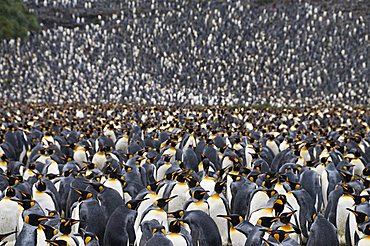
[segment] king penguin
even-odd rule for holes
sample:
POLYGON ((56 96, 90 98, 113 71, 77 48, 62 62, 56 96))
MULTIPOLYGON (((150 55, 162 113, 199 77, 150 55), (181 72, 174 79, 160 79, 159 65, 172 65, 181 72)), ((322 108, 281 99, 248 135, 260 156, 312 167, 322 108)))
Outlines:
POLYGON ((311 225, 309 238, 307 242, 307 246, 324 246, 328 245, 339 246, 339 243, 336 232, 336 229, 333 224, 330 223, 325 217, 320 214, 315 215, 313 224, 311 225))
POLYGON ((175 221, 171 221, 169 225, 169 231, 170 231, 166 236, 172 243, 175 246, 190 246, 191 244, 191 238, 189 238, 190 236, 184 227, 182 227, 182 224, 185 224, 180 220, 173 220, 175 221), (182 231, 188 234, 184 235, 182 232, 182 231))
MULTIPOLYGON (((0 234, 6 234, 17 230, 18 218, 19 218, 23 210, 23 208, 24 207, 20 206, 17 202, 10 200, 15 197, 16 193, 14 189, 10 187, 7 187, 5 191, 5 197, 1 200, 0 201, 0 234)), ((15 239, 15 235, 10 235, 12 236, 8 238, 8 244, 10 245, 14 245, 15 239)))
POLYGON ((218 181, 215 185, 214 192, 207 200, 209 207, 209 212, 210 216, 215 222, 217 226, 221 236, 222 241, 222 245, 227 245, 228 243, 228 222, 224 219, 217 216, 220 215, 224 215, 229 213, 229 209, 228 204, 226 199, 222 193, 225 188, 226 184, 226 181, 218 181))

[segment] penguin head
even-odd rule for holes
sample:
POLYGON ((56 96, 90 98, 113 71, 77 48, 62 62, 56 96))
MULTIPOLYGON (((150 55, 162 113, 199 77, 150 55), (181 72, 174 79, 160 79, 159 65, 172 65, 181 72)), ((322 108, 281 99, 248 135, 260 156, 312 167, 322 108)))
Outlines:
POLYGON ((32 207, 36 204, 36 201, 32 200, 23 200, 11 199, 11 200, 16 202, 26 210, 32 207))
POLYGON ((40 224, 39 226, 43 231, 45 235, 46 239, 50 240, 51 239, 57 234, 57 230, 53 227, 45 224, 40 224))
POLYGON ((59 175, 58 175, 51 173, 49 173, 45 175, 46 179, 50 180, 54 180, 56 178, 61 176, 59 175))
POLYGON ((83 181, 83 183, 90 185, 93 189, 100 193, 101 192, 104 190, 104 185, 99 182, 93 181, 83 181))
POLYGON ((181 226, 184 222, 181 220, 178 219, 171 221, 169 225, 169 231, 173 233, 180 233, 181 229, 181 226))
POLYGON ((242 222, 243 222, 243 220, 242 216, 241 216, 237 214, 232 214, 228 215, 217 215, 217 217, 223 218, 228 220, 231 223, 233 227, 235 227, 242 222))
POLYGON ((72 230, 72 226, 77 223, 81 221, 79 220, 72 219, 70 218, 68 219, 62 218, 60 221, 59 231, 63 234, 65 235, 69 235, 70 234, 72 230))
POLYGON ((363 223, 358 225, 358 229, 364 233, 365 235, 370 236, 370 223, 363 223))
POLYGON ((355 178, 350 171, 343 170, 339 170, 340 175, 341 175, 344 182, 350 182, 354 180, 355 178))
POLYGON ((230 173, 228 175, 232 178, 233 182, 236 182, 242 180, 242 176, 240 175, 238 175, 230 173))
POLYGON ((200 183, 199 182, 197 179, 190 175, 187 175, 185 178, 188 184, 189 188, 193 188, 199 186, 200 183))
POLYGON ((154 205, 155 205, 160 208, 163 209, 164 209, 167 204, 172 200, 178 196, 176 195, 177 196, 173 196, 169 198, 162 198, 155 201, 154 200, 154 205))
POLYGON ((155 182, 148 185, 147 188, 150 192, 151 191, 156 192, 158 188, 161 183, 161 179, 160 181, 155 182))
POLYGON ((297 190, 301 188, 301 184, 289 181, 288 182, 288 183, 291 189, 293 190, 297 190))
POLYGON ((154 227, 152 231, 153 236, 155 234, 166 234, 165 227, 162 225, 158 225, 154 227))
POLYGON ((297 210, 295 210, 291 212, 288 212, 280 214, 279 218, 280 222, 284 223, 285 224, 291 223, 290 222, 290 221, 292 217, 294 214, 295 212, 296 214, 297 210))
POLYGON ((15 196, 16 195, 16 191, 11 187, 9 185, 6 189, 5 194, 5 196, 10 198, 15 196))
POLYGON ((88 232, 82 228, 81 227, 81 231, 83 232, 83 237, 85 245, 86 245, 92 242, 93 241, 99 241, 98 237, 96 236, 97 235, 91 232, 88 232))
POLYGON ((286 197, 287 196, 279 194, 281 195, 278 195, 276 200, 275 201, 273 205, 273 207, 277 216, 281 215, 280 214, 284 209, 285 205, 287 201, 286 197))
POLYGON ((363 170, 363 175, 366 176, 370 176, 370 167, 365 167, 363 170))
POLYGON ((5 154, 1 153, 0 156, 0 160, 5 162, 9 162, 9 160, 6 156, 5 154))
POLYGON ((19 179, 15 176, 8 174, 0 173, 0 175, 4 176, 7 179, 8 183, 9 186, 13 186, 19 183, 19 179))
POLYGON ((93 196, 91 192, 84 190, 82 190, 75 188, 74 191, 79 194, 80 198, 79 196, 79 200, 85 200, 91 198, 93 196))
POLYGON ((142 202, 149 199, 150 198, 146 198, 144 199, 132 199, 126 203, 127 208, 134 210, 136 210, 142 202))
POLYGON ((360 195, 352 194, 353 197, 356 205, 358 205, 362 203, 368 203, 369 201, 370 195, 360 195))
POLYGON ((354 187, 353 187, 346 183, 343 183, 342 185, 343 191, 344 193, 351 194, 355 193, 355 191, 354 187))
POLYGON ((257 224, 258 224, 264 227, 269 228, 271 227, 272 223, 275 223, 273 222, 278 221, 279 218, 273 217, 260 217, 257 222, 257 224))
POLYGON ((35 186, 37 190, 37 191, 42 192, 44 192, 46 190, 46 186, 45 182, 44 182, 40 180, 39 180, 36 184, 35 186))
POLYGON ((53 217, 39 215, 37 214, 31 214, 27 215, 24 219, 24 222, 33 226, 37 226, 43 221, 45 221, 53 217))
POLYGON ((46 208, 46 209, 48 212, 48 216, 52 217, 56 217, 61 215, 59 213, 57 210, 50 210, 46 208))
POLYGON ((184 183, 187 179, 188 181, 189 176, 188 178, 185 173, 181 172, 179 174, 178 172, 175 178, 175 180, 181 183, 184 183))
POLYGON ((273 230, 269 229, 271 230, 265 230, 267 233, 271 235, 274 239, 280 243, 284 241, 286 239, 287 239, 290 233, 294 233, 296 231, 289 231, 277 230, 273 230))
POLYGON ((183 217, 184 213, 184 210, 176 210, 178 211, 170 212, 167 213, 168 217, 173 218, 179 219, 183 217))
POLYGON ((364 223, 364 222, 369 220, 369 216, 366 214, 362 212, 353 210, 349 208, 346 209, 351 212, 352 212, 355 216, 357 224, 361 224, 364 223))
POLYGON ((276 177, 270 177, 272 178, 265 179, 262 183, 262 185, 268 189, 271 189, 274 184, 278 181, 278 178, 276 177))
POLYGON ((191 194, 191 196, 195 199, 199 201, 200 200, 202 200, 207 193, 208 192, 202 189, 198 189, 194 191, 191 194))
POLYGON ((226 181, 219 181, 217 182, 216 183, 214 189, 214 190, 217 194, 221 194, 225 188, 226 186, 226 181))

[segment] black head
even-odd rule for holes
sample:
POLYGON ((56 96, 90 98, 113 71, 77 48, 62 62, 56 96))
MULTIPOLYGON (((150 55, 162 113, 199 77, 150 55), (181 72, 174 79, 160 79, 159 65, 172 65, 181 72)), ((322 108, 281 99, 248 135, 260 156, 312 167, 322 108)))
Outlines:
POLYGON ((37 203, 33 200, 23 200, 11 199, 11 200, 16 202, 20 205, 26 210, 34 206, 37 203))
POLYGON ((143 199, 133 199, 127 202, 126 204, 127 208, 134 210, 136 210, 142 202, 149 199, 150 198, 147 198, 143 199))
POLYGON ((365 225, 361 226, 359 226, 359 228, 365 235, 370 236, 370 223, 365 223, 365 225))
POLYGON ((184 210, 179 210, 172 212, 168 212, 167 215, 168 213, 168 217, 173 218, 179 219, 182 218, 183 214, 184 216, 184 210))
POLYGON ((355 211, 349 208, 346 209, 351 212, 355 215, 355 216, 357 224, 361 224, 364 223, 364 222, 369 220, 369 216, 367 214, 357 211, 355 211))
POLYGON ((46 190, 46 186, 45 182, 41 181, 40 179, 35 185, 37 190, 41 192, 44 192, 46 190))
POLYGON ((75 192, 79 194, 80 198, 80 199, 85 200, 91 198, 93 196, 91 192, 84 190, 74 189, 75 192))
POLYGON ((10 198, 15 196, 16 195, 16 191, 11 187, 9 185, 6 189, 5 194, 6 197, 10 197, 10 198))
POLYGON ((56 217, 60 215, 58 211, 56 210, 52 210, 46 209, 48 212, 48 216, 52 217, 56 217))
POLYGON ((64 218, 60 220, 61 224, 60 222, 59 230, 62 234, 67 235, 69 235, 71 233, 72 229, 72 225, 73 225, 79 222, 79 220, 71 219, 66 219, 64 218))
POLYGON ((156 225, 152 231, 153 236, 155 234, 166 234, 165 227, 161 225, 158 225, 157 227, 156 225))
POLYGON ((277 218, 273 217, 262 217, 257 221, 257 225, 258 224, 264 227, 269 228, 271 227, 272 223, 273 223, 278 220, 277 218))
POLYGON ((277 216, 281 215, 280 214, 284 209, 286 202, 287 202, 286 197, 285 195, 279 195, 275 201, 273 207, 277 216))
POLYGON ((281 243, 283 241, 288 237, 290 233, 294 233, 294 231, 290 231, 274 230, 267 230, 267 234, 268 233, 275 239, 279 242, 281 243))
POLYGON ((169 225, 169 231, 173 233, 180 233, 181 229, 181 224, 184 223, 180 220, 173 220, 175 221, 171 221, 169 225))
POLYGON ((290 223, 290 221, 295 212, 297 212, 297 210, 293 210, 295 211, 280 214, 279 219, 282 223, 286 224, 290 223))
POLYGON ((216 193, 221 194, 225 188, 226 186, 226 181, 218 181, 217 183, 216 181, 215 187, 214 189, 216 193))
POLYGON ((192 197, 198 200, 202 200, 207 193, 208 192, 200 189, 198 189, 193 192, 192 193, 192 197))
POLYGON ((154 204, 159 207, 159 208, 164 209, 167 204, 172 200, 178 196, 172 196, 174 197, 166 198, 162 198, 155 201, 154 204))
POLYGON ((100 193, 101 192, 104 190, 104 185, 99 182, 93 181, 83 181, 83 183, 85 183, 89 185, 96 191, 100 193))
POLYGON ((243 223, 243 219, 242 216, 241 216, 237 214, 232 214, 228 215, 217 215, 217 217, 219 217, 227 219, 232 225, 234 227, 241 223, 242 221, 243 223))
POLYGON ((36 214, 31 214, 27 215, 24 219, 24 222, 33 226, 37 226, 43 221, 45 221, 49 219, 51 217, 45 216, 44 216, 36 214))
POLYGON ((188 175, 190 176, 187 176, 186 178, 189 188, 193 188, 199 186, 199 181, 192 176, 188 175))
POLYGON ((53 227, 45 224, 43 225, 40 224, 41 227, 45 234, 46 239, 50 240, 52 238, 57 234, 57 230, 53 227))
POLYGON ((147 186, 147 189, 150 191, 156 192, 158 188, 161 183, 161 181, 157 181, 157 182, 152 183, 147 186))

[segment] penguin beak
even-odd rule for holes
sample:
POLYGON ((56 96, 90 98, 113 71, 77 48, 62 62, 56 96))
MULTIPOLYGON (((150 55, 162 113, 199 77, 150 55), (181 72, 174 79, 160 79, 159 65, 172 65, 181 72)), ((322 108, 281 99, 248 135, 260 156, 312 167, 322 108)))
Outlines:
POLYGON ((177 197, 179 196, 177 195, 171 197, 167 199, 166 198, 166 202, 168 202, 176 198, 177 197))
POLYGON ((74 191, 81 195, 82 193, 80 190, 76 189, 74 189, 74 191))
POLYGON ((357 212, 349 208, 346 208, 347 210, 351 212, 355 215, 357 215, 357 212))
POLYGON ((217 215, 217 217, 223 218, 229 220, 231 220, 231 217, 228 215, 217 215))
POLYGON ((298 211, 296 210, 293 211, 288 214, 290 216, 296 213, 298 211))
POLYGON ((37 220, 41 222, 42 221, 48 220, 49 219, 53 219, 53 217, 49 216, 43 216, 45 217, 41 217, 37 220))

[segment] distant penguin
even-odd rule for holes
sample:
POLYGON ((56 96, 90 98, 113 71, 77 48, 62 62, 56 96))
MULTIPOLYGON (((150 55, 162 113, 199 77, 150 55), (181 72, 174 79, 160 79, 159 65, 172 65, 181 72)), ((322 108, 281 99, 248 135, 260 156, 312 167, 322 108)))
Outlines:
POLYGON ((80 167, 83 167, 83 163, 87 162, 88 160, 87 152, 86 151, 85 147, 81 146, 76 146, 74 150, 73 157, 74 160, 78 163, 80 167))
POLYGON ((96 165, 98 169, 102 169, 104 166, 107 160, 107 158, 104 152, 96 152, 93 157, 92 159, 92 163, 96 165))
POLYGON ((125 154, 129 153, 128 152, 129 137, 126 135, 124 135, 120 137, 116 140, 115 144, 115 148, 116 150, 120 150, 125 154))
POLYGON ((268 139, 266 141, 266 145, 273 153, 275 157, 280 151, 279 146, 279 145, 278 141, 274 139, 276 138, 274 137, 273 133, 271 133, 268 135, 268 139))

